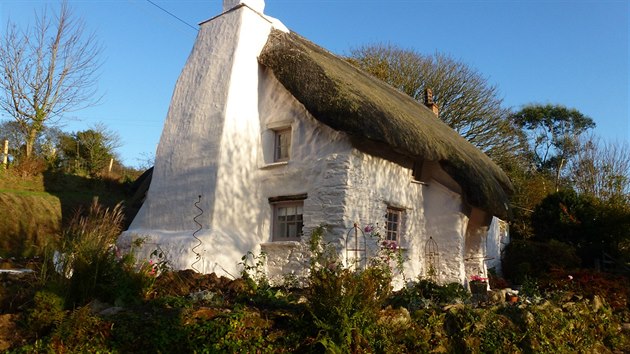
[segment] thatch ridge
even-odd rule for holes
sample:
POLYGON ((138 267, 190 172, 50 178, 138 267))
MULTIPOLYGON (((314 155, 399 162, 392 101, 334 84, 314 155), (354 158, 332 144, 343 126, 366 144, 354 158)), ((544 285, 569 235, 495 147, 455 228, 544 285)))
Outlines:
POLYGON ((441 165, 462 187, 466 202, 502 218, 508 217, 507 204, 512 185, 505 173, 488 157, 435 116, 432 111, 412 98, 350 64, 344 60, 296 34, 273 30, 259 57, 259 62, 272 70, 276 77, 316 119, 336 130, 344 132, 354 137, 385 144, 413 158, 439 161, 441 165))

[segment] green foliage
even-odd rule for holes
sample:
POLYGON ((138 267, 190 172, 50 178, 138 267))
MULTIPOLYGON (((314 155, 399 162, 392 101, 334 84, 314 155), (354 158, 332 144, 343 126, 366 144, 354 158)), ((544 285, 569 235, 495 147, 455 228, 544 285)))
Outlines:
POLYGON ((483 310, 462 306, 455 306, 448 310, 444 320, 444 324, 446 331, 450 338, 449 345, 451 352, 514 352, 518 351, 519 342, 521 336, 518 335, 518 329, 510 319, 503 315, 494 311, 483 310))
POLYGON ((271 326, 271 322, 261 317, 258 313, 238 309, 232 312, 219 315, 209 320, 195 322, 187 328, 188 334, 188 338, 192 347, 196 352, 205 353, 237 353, 274 352, 273 347, 268 338, 267 334, 271 326))
POLYGON ((593 266, 594 259, 602 257, 602 251, 616 257, 624 256, 623 243, 628 241, 630 237, 627 231, 630 227, 630 210, 625 204, 605 203, 591 196, 578 194, 570 190, 566 190, 547 196, 536 208, 532 216, 532 221, 536 239, 541 240, 555 239, 569 244, 573 246, 582 260, 584 266, 593 266))
POLYGON ((556 178, 556 185, 560 172, 566 165, 566 160, 575 154, 578 144, 578 137, 587 130, 595 127, 594 121, 575 109, 565 107, 561 105, 542 104, 532 104, 524 107, 519 111, 511 115, 511 119, 527 133, 533 161, 541 172, 548 171, 556 178))
POLYGON ((606 347, 613 349, 628 349, 628 338, 619 335, 619 329, 615 327, 613 318, 609 309, 603 308, 594 312, 589 301, 580 301, 567 303, 561 307, 548 303, 533 306, 524 311, 524 315, 526 326, 526 331, 523 346, 527 351, 536 352, 581 352, 600 351, 606 347))
POLYGON ((88 306, 84 306, 73 310, 66 318, 53 332, 49 340, 48 349, 56 353, 68 352, 69 353, 92 353, 109 351, 108 344, 111 328, 111 324, 97 316, 93 314, 88 306))
POLYGON ((452 283, 444 285, 440 285, 432 281, 424 279, 421 279, 416 282, 408 284, 400 290, 395 293, 389 300, 389 304, 396 306, 401 306, 406 308, 411 311, 454 303, 457 302, 462 302, 470 298, 468 291, 459 283, 452 283))
POLYGON ((69 226, 62 235, 58 249, 60 257, 56 265, 57 270, 66 278, 60 277, 61 281, 67 285, 69 303, 82 304, 92 299, 96 296, 111 295, 111 286, 117 274, 116 268, 117 260, 114 245, 120 233, 123 217, 121 204, 112 209, 104 208, 95 200, 91 206, 83 216, 80 211, 76 213, 69 226))
POLYGON ((124 311, 108 318, 112 325, 111 339, 110 346, 119 352, 130 353, 186 352, 191 352, 187 342, 187 333, 184 326, 184 316, 189 314, 188 310, 167 308, 160 306, 139 306, 130 311, 124 311))
POLYGON ((118 135, 109 130, 103 124, 97 124, 93 128, 75 133, 62 135, 60 141, 60 145, 66 170, 70 171, 77 174, 86 174, 87 176, 94 177, 100 175, 101 173, 109 163, 111 159, 115 157, 114 149, 120 145, 118 135))
POLYGON ((66 315, 64 308, 64 299, 54 292, 47 290, 36 291, 33 301, 33 306, 27 310, 26 317, 26 325, 33 334, 40 336, 48 333, 60 324, 66 315))
POLYGON ((391 291, 391 270, 379 264, 372 264, 365 270, 352 271, 348 269, 343 269, 340 260, 332 247, 321 243, 323 229, 314 230, 310 241, 311 259, 310 274, 308 280, 308 287, 306 291, 307 307, 317 332, 317 342, 328 351, 335 352, 350 352, 369 348, 379 315, 380 310, 391 291))
POLYGON ((513 240, 504 250, 504 255, 502 261, 502 269, 505 276, 515 284, 522 284, 526 276, 535 277, 543 277, 551 270, 555 268, 570 269, 576 269, 580 264, 580 259, 576 254, 575 249, 570 245, 566 243, 554 240, 546 242, 541 242, 526 240, 513 240))
POLYGON ((57 244, 50 245, 56 252, 56 256, 48 264, 44 277, 51 280, 64 296, 68 306, 81 306, 97 298, 102 301, 119 304, 127 304, 137 302, 150 291, 156 275, 152 273, 155 265, 150 265, 146 270, 142 266, 137 270, 135 266, 136 261, 132 253, 120 254, 115 245, 122 228, 123 214, 121 204, 111 209, 102 207, 96 200, 85 213, 77 212, 57 244))
POLYGON ((266 275, 265 267, 266 261, 266 255, 263 251, 260 255, 256 256, 253 252, 249 251, 246 255, 242 256, 241 261, 238 265, 242 266, 241 277, 247 281, 249 286, 254 290, 261 288, 264 289, 271 287, 266 275))

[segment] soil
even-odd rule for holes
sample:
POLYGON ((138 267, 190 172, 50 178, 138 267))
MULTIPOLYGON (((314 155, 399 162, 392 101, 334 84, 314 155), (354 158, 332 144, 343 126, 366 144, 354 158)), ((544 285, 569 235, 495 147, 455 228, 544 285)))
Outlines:
POLYGON ((219 277, 215 273, 207 274, 198 273, 192 270, 182 270, 184 271, 167 272, 159 276, 156 281, 154 297, 174 296, 175 297, 188 296, 189 294, 203 290, 208 290, 229 297, 237 296, 237 295, 247 290, 247 283, 242 279, 232 280, 223 276, 219 277))

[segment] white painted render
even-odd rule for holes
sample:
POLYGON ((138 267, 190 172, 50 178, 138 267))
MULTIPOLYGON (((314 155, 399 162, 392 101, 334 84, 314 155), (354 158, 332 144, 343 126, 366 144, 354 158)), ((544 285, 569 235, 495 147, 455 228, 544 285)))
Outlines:
MULTIPOLYGON (((432 235, 440 250, 439 281, 465 283, 468 276, 486 272, 485 252, 498 254, 505 239, 500 233, 499 224, 481 211, 464 205, 460 187, 434 162, 425 161, 423 171, 424 184, 412 180, 412 171, 408 166, 355 149, 347 136, 320 123, 276 80, 272 72, 259 64, 257 58, 272 28, 286 28, 278 21, 262 15, 264 0, 225 0, 223 14, 202 24, 196 43, 177 83, 156 155, 156 162, 147 198, 130 227, 121 237, 121 243, 126 244, 138 237, 147 238, 139 256, 148 258, 153 249, 163 250, 174 269, 193 268, 205 273, 235 276, 240 272, 240 258, 249 251, 267 253, 267 272, 272 281, 278 281, 287 273, 303 274, 308 261, 303 242, 272 242, 272 208, 268 198, 304 194, 304 232, 307 236, 317 226, 328 225, 325 240, 336 247, 341 256, 345 256, 345 238, 356 222, 362 229, 368 225, 378 226, 377 231, 383 234, 387 206, 403 209, 403 230, 400 244, 405 258, 404 273, 408 280, 426 275, 424 260, 425 244, 432 235), (292 139, 289 161, 273 163, 273 130, 291 127, 292 139), (194 204, 200 195, 203 214, 197 218, 202 228, 196 235, 201 243, 192 237, 198 227, 192 219, 199 213, 194 204), (470 258, 481 259, 480 264, 470 265, 470 258)), ((379 247, 373 242, 370 253, 379 247)), ((400 276, 396 285, 402 285, 400 276)))

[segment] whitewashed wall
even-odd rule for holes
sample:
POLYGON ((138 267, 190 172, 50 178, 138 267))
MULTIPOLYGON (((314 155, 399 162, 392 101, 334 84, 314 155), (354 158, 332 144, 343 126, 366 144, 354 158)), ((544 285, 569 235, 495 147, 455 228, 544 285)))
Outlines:
POLYGON ((487 241, 487 247, 486 251, 489 258, 491 258, 487 263, 487 269, 494 268, 498 274, 502 274, 502 266, 501 261, 502 253, 504 249, 510 241, 509 232, 509 227, 508 223, 493 216, 488 232, 487 241))
POLYGON ((136 237, 148 238, 142 254, 147 257, 152 248, 161 248, 168 256, 174 267, 181 269, 190 268, 200 255, 200 261, 195 266, 200 272, 237 273, 236 261, 244 254, 243 250, 256 250, 260 242, 256 228, 263 216, 257 202, 261 195, 255 176, 257 168, 260 129, 258 113, 259 83, 257 79, 260 69, 256 57, 265 44, 273 22, 248 7, 240 7, 203 24, 192 52, 177 82, 157 152, 153 177, 146 201, 128 230, 122 236, 123 244, 136 237), (198 236, 202 242, 196 253, 191 250, 198 242, 191 236, 197 227, 192 219, 198 212, 194 204, 200 194, 203 198, 199 206, 205 211, 199 219, 202 229, 198 236))
MULTIPOLYGON (((397 163, 362 152, 352 147, 347 136, 319 123, 306 110, 275 78, 272 72, 258 65, 257 58, 272 27, 285 29, 279 21, 261 15, 263 1, 254 1, 259 8, 240 7, 202 24, 196 43, 177 83, 156 155, 156 163, 147 199, 129 229, 121 236, 121 244, 127 244, 136 237, 147 238, 139 257, 147 257, 155 249, 162 249, 175 269, 195 268, 202 272, 238 276, 240 258, 249 251, 268 253, 267 270, 272 281, 279 281, 287 273, 301 274, 308 261, 300 242, 271 242, 272 209, 268 200, 272 197, 307 194, 304 204, 304 231, 307 236, 317 226, 328 225, 326 240, 336 246, 341 256, 345 256, 345 236, 356 221, 361 227, 378 224, 383 235, 387 205, 404 209, 402 245, 407 260, 403 271, 409 280, 424 275, 424 251, 429 235, 437 242, 440 251, 439 280, 443 282, 465 282, 466 272, 464 258, 480 250, 474 238, 465 243, 469 217, 463 210, 459 187, 435 162, 425 164, 428 186, 411 182, 411 171, 397 163), (273 129, 289 126, 292 130, 291 158, 288 162, 272 163, 273 129), (192 218, 199 213, 194 205, 200 195, 203 214, 197 219, 203 226, 197 235, 201 243, 192 237, 197 227, 192 218)), ((488 227, 484 224, 467 234, 474 236, 488 227)))

